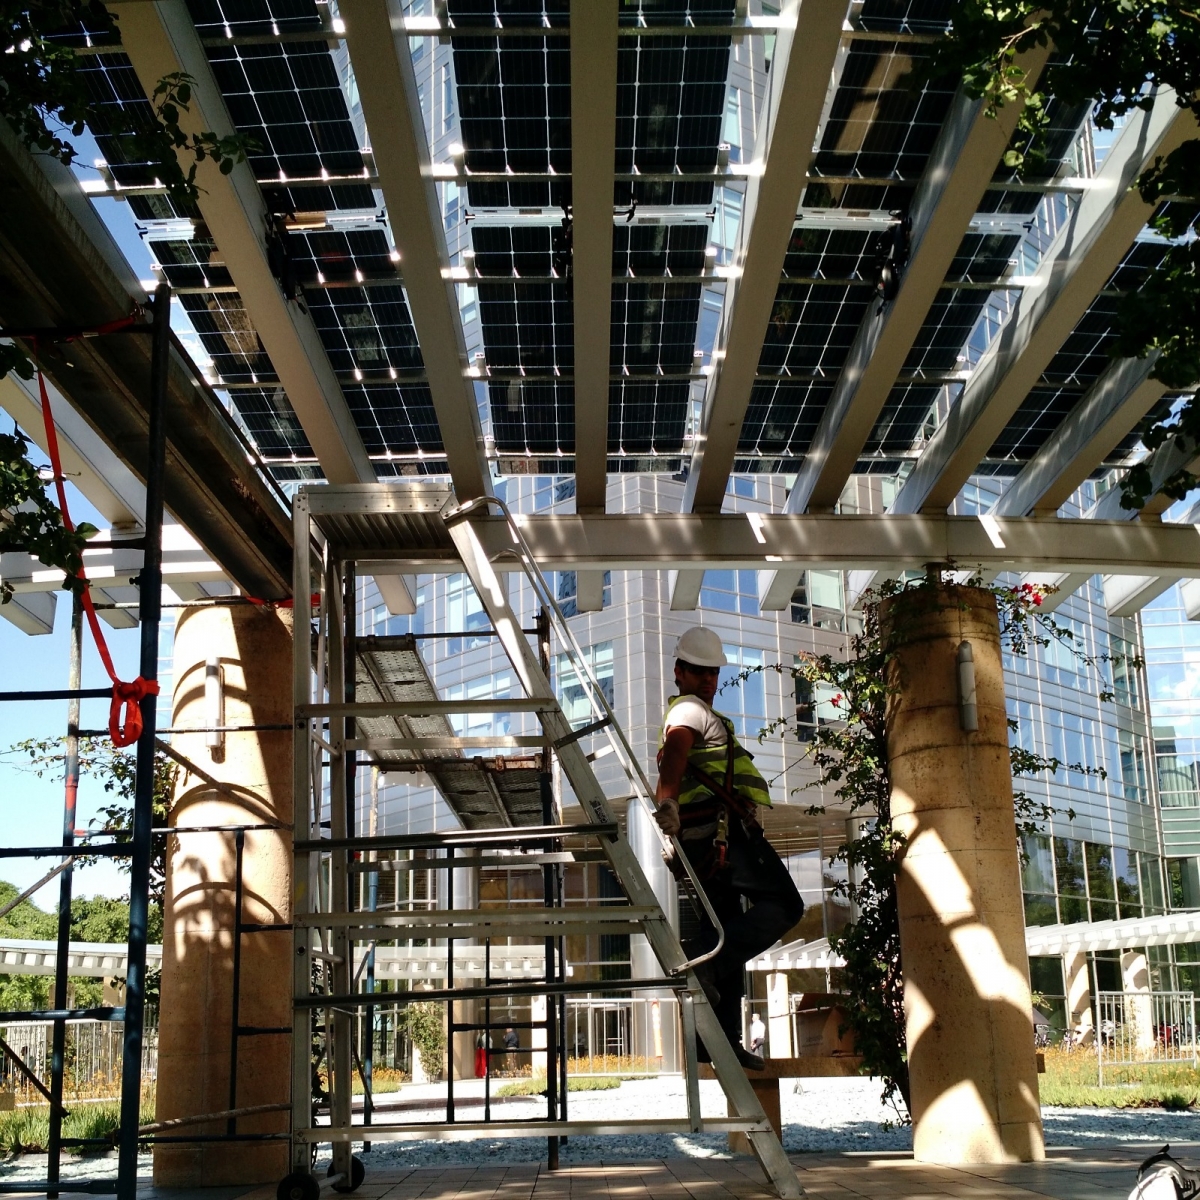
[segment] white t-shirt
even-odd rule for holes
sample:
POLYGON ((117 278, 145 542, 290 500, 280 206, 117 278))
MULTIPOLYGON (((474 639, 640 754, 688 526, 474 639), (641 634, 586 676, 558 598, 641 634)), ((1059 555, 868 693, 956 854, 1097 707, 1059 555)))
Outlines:
POLYGON ((702 748, 726 745, 728 740, 728 728, 705 702, 696 696, 687 696, 678 700, 668 708, 664 723, 664 731, 676 727, 684 727, 694 731, 702 748))

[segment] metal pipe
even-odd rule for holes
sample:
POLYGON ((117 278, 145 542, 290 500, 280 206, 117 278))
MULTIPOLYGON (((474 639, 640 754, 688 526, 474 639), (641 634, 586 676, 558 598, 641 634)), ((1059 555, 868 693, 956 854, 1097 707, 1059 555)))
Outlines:
POLYGON ((235 836, 235 876, 231 1015, 228 1116, 226 1133, 231 1136, 237 1133, 236 1122, 238 1071, 241 954, 244 885, 244 856, 245 832, 239 829, 235 836))
POLYGON ((958 647, 956 656, 961 729, 966 732, 977 732, 979 728, 975 669, 972 646, 969 641, 963 640, 958 647))
MULTIPOLYGON (((156 745, 155 736, 157 696, 149 693, 140 702, 143 727, 137 749, 130 888, 130 919, 128 945, 117 1194, 120 1200, 136 1200, 145 991, 147 928, 151 858, 156 745)), ((170 347, 170 286, 161 283, 155 290, 146 482, 145 541, 144 561, 139 581, 141 642, 140 676, 148 682, 156 682, 162 581, 162 532, 164 495, 165 413, 170 347)))
MULTIPOLYGON (((55 977, 53 1005, 60 1010, 67 1007, 73 880, 72 857, 68 856, 75 843, 78 785, 80 772, 79 747, 80 702, 83 613, 81 594, 78 590, 72 592, 72 612, 68 688, 73 694, 68 706, 64 785, 63 845, 68 864, 60 879, 55 977)), ((52 1044, 47 1179, 52 1185, 60 1179, 66 1028, 66 1021, 56 1020, 53 1025, 52 1044)), ((57 1189, 48 1189, 47 1196, 58 1196, 57 1189)))
POLYGON ((74 863, 76 856, 71 856, 56 866, 40 879, 0 908, 0 918, 4 917, 21 903, 28 899, 74 863))
POLYGON ((76 687, 65 689, 57 689, 34 691, 12 691, 0 692, 0 702, 19 702, 48 700, 111 699, 112 687, 84 689, 76 687))
MULTIPOLYGON (((364 1051, 362 1057, 364 1080, 364 1125, 371 1125, 373 1121, 373 1064, 375 1008, 369 1005, 364 1011, 364 1051)), ((373 838, 378 832, 379 786, 379 768, 372 765, 370 777, 370 804, 368 834, 373 838)), ((375 993, 376 943, 373 939, 368 949, 364 990, 368 993, 375 993)), ((367 890, 367 911, 376 912, 378 905, 379 875, 373 871, 368 877, 367 890)), ((365 1141, 363 1146, 364 1152, 370 1151, 370 1141, 365 1141)), ((376 851, 370 851, 373 860, 376 856, 376 851)))

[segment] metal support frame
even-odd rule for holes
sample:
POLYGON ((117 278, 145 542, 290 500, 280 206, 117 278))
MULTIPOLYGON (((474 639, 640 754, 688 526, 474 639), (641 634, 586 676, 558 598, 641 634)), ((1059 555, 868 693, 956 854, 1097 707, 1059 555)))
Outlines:
POLYGON ((574 342, 574 403, 576 507, 579 512, 604 512, 606 504, 612 311, 613 202, 617 105, 618 0, 573 0, 570 13, 572 170, 572 295, 574 342))
MULTIPOLYGON (((1142 359, 1118 359, 1107 366, 1090 390, 1015 477, 989 511, 992 516, 1025 516, 1033 512, 1053 515, 1165 393, 1167 386, 1150 376, 1159 354, 1155 350, 1142 359)), ((1123 513, 1106 514, 1117 520, 1123 513)))
MULTIPOLYGON (((225 175, 210 157, 198 165, 199 208, 214 238, 251 319, 308 440, 319 457, 326 478, 334 482, 373 481, 376 475, 312 318, 295 303, 286 299, 270 268, 266 250, 267 208, 249 162, 238 163, 225 175)), ((190 134, 209 129, 224 137, 236 131, 184 0, 162 0, 158 3, 117 2, 123 46, 147 95, 152 93, 159 80, 175 72, 186 72, 192 79, 191 107, 180 112, 180 123, 190 134)))
POLYGON ((412 60, 398 0, 345 0, 340 10, 345 22, 347 43, 372 139, 372 149, 388 211, 395 215, 391 227, 401 259, 405 289, 454 486, 462 499, 491 493, 491 481, 473 382, 468 376, 467 350, 449 259, 412 60))
MULTIPOLYGON (((982 100, 971 100, 960 90, 952 103, 908 212, 911 222, 909 253, 894 301, 887 304, 872 302, 861 323, 797 477, 783 507, 786 513, 833 510, 921 329, 1017 123, 1022 105, 1014 102, 989 115, 982 100)), ((760 604, 765 611, 785 609, 799 580, 799 571, 781 569, 760 578, 760 604)), ((1048 56, 1048 46, 1026 56, 1022 64, 1032 87, 1048 56)))
MULTIPOLYGON (((135 1200, 137 1189, 137 1137, 140 1114, 147 929, 152 841, 157 695, 149 693, 139 702, 143 726, 137 745, 130 873, 130 900, 117 1195, 120 1200, 135 1200)), ((157 682, 162 573, 161 569, 167 376, 170 348, 170 287, 160 284, 155 293, 149 432, 149 458, 146 474, 145 538, 144 560, 140 577, 140 676, 148 682, 157 682)))
MULTIPOLYGON (((59 1194, 65 1060, 66 1023, 89 1018, 124 1022, 118 1143, 117 1181, 71 1181, 70 1191, 115 1192, 121 1200, 136 1200, 140 1116, 150 872, 153 836, 188 831, 153 828, 157 695, 151 691, 140 700, 142 731, 137 743, 132 836, 128 842, 87 845, 87 854, 130 858, 130 909, 126 964, 126 1002, 122 1008, 67 1009, 72 887, 79 764, 80 700, 98 692, 109 696, 110 689, 82 689, 82 606, 78 595, 74 596, 68 689, 2 695, 0 700, 68 699, 63 837, 61 847, 14 847, 0 851, 0 858, 65 856, 61 874, 53 1008, 43 1013, 23 1013, 19 1016, 54 1022, 49 1097, 51 1108, 47 1181, 22 1190, 45 1190, 50 1197, 59 1194)), ((139 579, 140 678, 156 684, 161 603, 168 376, 172 350, 170 320, 171 288, 163 283, 156 290, 153 307, 148 442, 145 500, 145 534, 140 541, 144 556, 139 579)), ((241 856, 239 852, 237 885, 240 933, 241 856)), ((173 1141, 211 1140, 221 1135, 206 1135, 204 1139, 168 1138, 173 1141)), ((239 1135, 229 1132, 237 1141, 270 1135, 239 1135)), ((235 977, 234 1010, 236 1023, 238 996, 235 977)), ((19 1015, 0 1013, 0 1021, 19 1015)))
POLYGON ((845 0, 791 0, 782 16, 767 84, 768 93, 754 158, 762 166, 762 174, 749 177, 734 259, 736 271, 728 286, 701 418, 701 429, 691 461, 683 506, 684 511, 719 512, 732 466, 810 164, 846 14, 845 0))
MULTIPOLYGON (((445 488, 300 489, 294 504, 297 594, 304 594, 314 577, 320 604, 315 652, 317 696, 347 697, 342 704, 313 703, 314 658, 309 638, 296 637, 295 795, 310 798, 309 835, 297 837, 293 1049, 292 1172, 308 1172, 312 1144, 333 1143, 333 1175, 354 1180, 362 1168, 350 1157, 350 1144, 363 1136, 350 1122, 349 1035, 341 1030, 341 1017, 379 1005, 379 994, 354 990, 352 944, 408 936, 446 940, 446 988, 435 991, 390 994, 400 1004, 411 998, 449 1003, 451 1078, 454 1034, 482 1025, 453 1015, 457 1001, 484 1000, 484 1028, 492 1025, 491 1002, 521 997, 544 996, 549 1083, 546 1118, 525 1122, 456 1120, 452 1080, 448 1084, 446 1124, 414 1126, 372 1124, 372 1141, 477 1130, 501 1136, 544 1132, 553 1164, 559 1137, 570 1133, 645 1128, 642 1122, 578 1123, 567 1120, 565 1106, 564 1000, 568 992, 664 988, 663 979, 598 982, 567 980, 560 939, 575 928, 596 932, 611 927, 645 935, 675 990, 691 996, 697 1034, 709 1049, 731 1107, 728 1121, 701 1121, 695 1104, 687 1119, 653 1125, 744 1130, 780 1196, 800 1196, 798 1181, 692 970, 721 947, 689 962, 628 843, 617 829, 614 813, 594 774, 583 741, 603 735, 636 795, 649 798, 650 787, 518 526, 498 499, 480 497, 444 514, 445 488), (443 527, 455 559, 442 567, 467 573, 524 692, 541 723, 543 752, 553 751, 587 818, 584 826, 562 826, 543 782, 543 827, 467 830, 413 837, 363 837, 347 827, 347 760, 358 742, 347 728, 357 712, 347 682, 353 612, 345 612, 345 563, 356 551, 339 543, 335 513, 366 512, 383 496, 443 527), (354 912, 348 902, 346 858, 354 851, 424 846, 443 853, 422 863, 453 880, 459 851, 500 845, 526 845, 552 860, 543 864, 544 907, 530 910, 480 909, 447 907, 425 912, 354 912), (629 901, 627 907, 563 908, 556 870, 564 836, 595 840, 629 901), (547 618, 532 647, 508 603, 507 591, 476 534, 489 506, 499 508, 509 545, 547 618), (543 979, 496 985, 490 974, 490 937, 514 935, 544 939, 546 960, 543 979), (578 732, 559 707, 546 670, 552 629, 590 699, 595 721, 578 732), (331 1066, 330 1126, 315 1125, 311 1094, 311 1012, 327 1013, 326 1059, 331 1066), (454 942, 482 940, 486 965, 483 987, 459 985, 454 978, 454 942), (320 803, 324 770, 329 769, 330 837, 322 836, 320 803), (310 963, 319 955, 329 987, 313 991, 310 963), (329 898, 320 895, 321 859, 329 860, 329 898)), ((424 707, 449 712, 474 711, 475 701, 429 701, 424 707)), ((717 929, 721 928, 702 890, 694 879, 697 899, 717 929)))
POLYGON ((1132 183, 1149 164, 1196 134, 1196 120, 1189 110, 1179 108, 1171 89, 1159 89, 1149 111, 1134 110, 1097 173, 1096 186, 1084 194, 1044 256, 1038 272, 1038 283, 1022 291, 1008 322, 980 361, 960 396, 930 440, 889 511, 900 514, 947 509, 1111 275, 1152 214, 1153 207, 1145 203, 1132 183))

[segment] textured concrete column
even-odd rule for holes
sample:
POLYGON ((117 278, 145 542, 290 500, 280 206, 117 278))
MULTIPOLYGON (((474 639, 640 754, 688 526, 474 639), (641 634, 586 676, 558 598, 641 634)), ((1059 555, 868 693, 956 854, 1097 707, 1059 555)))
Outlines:
MULTIPOLYGON (((169 838, 156 1116, 158 1120, 223 1111, 230 1107, 235 840, 231 833, 192 833, 169 838)), ((225 734, 224 747, 208 747, 205 733, 175 735, 172 742, 185 757, 229 789, 222 791, 181 768, 171 817, 174 826, 282 824, 288 829, 246 832, 243 867, 245 922, 288 923, 291 903, 292 736, 286 730, 225 734)), ((220 667, 224 688, 223 725, 291 724, 291 613, 242 606, 182 610, 175 634, 173 726, 201 729, 212 723, 214 669, 220 667), (205 700, 206 668, 209 679, 209 701, 205 700)), ((153 1178, 159 1187, 273 1183, 287 1172, 287 1144, 276 1141, 156 1147, 153 1178)), ((238 1021, 244 1026, 289 1026, 291 1021, 291 938, 287 933, 261 932, 243 935, 238 1021)), ((288 1102, 290 1038, 278 1034, 240 1038, 236 1104, 242 1107, 288 1102)), ((239 1119, 238 1133, 287 1131, 288 1114, 281 1112, 239 1119)), ((226 1132, 223 1120, 187 1127, 200 1135, 226 1132)))
POLYGON ((1090 1044, 1094 1039, 1094 1027, 1090 972, 1087 954, 1082 951, 1069 951, 1064 956, 1063 964, 1066 993, 1067 1020, 1076 1042, 1090 1044))
POLYGON ((1121 952, 1122 981, 1127 1019, 1133 1026, 1134 1045, 1140 1050, 1152 1049, 1155 1044, 1154 1014, 1148 963, 1145 949, 1133 949, 1121 952))
POLYGON ((788 978, 786 972, 771 972, 766 976, 767 1003, 768 1055, 773 1058, 787 1058, 792 1056, 790 1011, 788 978))
POLYGON ((881 615, 893 645, 888 739, 893 824, 907 839, 898 890, 915 1159, 949 1163, 1029 1161, 1044 1157, 997 615, 993 595, 982 589, 950 586, 912 590, 885 602, 881 615), (961 730, 956 654, 963 639, 972 645, 978 702, 978 731, 961 730))

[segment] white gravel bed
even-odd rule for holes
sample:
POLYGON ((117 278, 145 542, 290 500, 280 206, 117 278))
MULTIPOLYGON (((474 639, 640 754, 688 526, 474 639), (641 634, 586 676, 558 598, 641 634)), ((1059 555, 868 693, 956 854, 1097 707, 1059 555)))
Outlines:
MULTIPOLYGON (((896 1113, 880 1103, 881 1084, 871 1079, 812 1079, 783 1082, 781 1101, 785 1149, 791 1153, 885 1152, 911 1150, 911 1129, 896 1124, 896 1113)), ((1043 1116, 1048 1146, 1081 1148, 1140 1143, 1150 1148, 1163 1144, 1200 1143, 1200 1113, 1144 1109, 1044 1108, 1043 1116)), ((480 1136, 468 1141, 376 1142, 363 1159, 368 1170, 545 1161, 545 1137, 499 1138, 480 1136)), ((725 1134, 631 1134, 606 1137, 572 1137, 561 1153, 562 1163, 645 1160, 678 1157, 729 1157, 725 1134)), ((677 1077, 625 1081, 618 1090, 569 1093, 569 1118, 579 1120, 643 1119, 681 1116, 687 1111, 682 1080, 677 1077)), ((444 1085, 405 1086, 399 1094, 406 1101, 428 1099, 429 1108, 376 1113, 379 1123, 433 1121, 443 1118, 444 1085)), ((116 1175, 116 1153, 86 1158, 63 1156, 63 1178, 101 1178, 116 1175)), ((46 1155, 28 1155, 0 1163, 0 1181, 45 1179, 46 1155)), ((468 1081, 456 1086, 459 1120, 482 1121, 482 1082, 468 1081)), ((545 1098, 531 1097, 508 1103, 492 1112, 500 1120, 545 1116, 545 1098)), ((724 1098, 716 1081, 700 1082, 702 1113, 713 1117, 725 1114, 724 1098)), ((139 1176, 150 1176, 150 1155, 139 1156, 139 1176)), ((1200 1165, 1199 1145, 1192 1154, 1183 1149, 1181 1155, 1190 1165, 1200 1165)), ((329 1157, 323 1152, 317 1170, 323 1173, 329 1157)))

